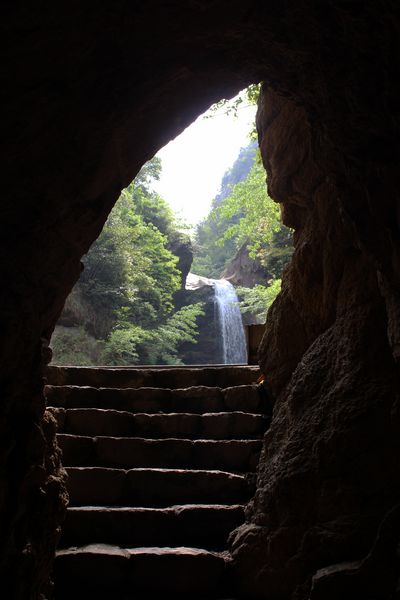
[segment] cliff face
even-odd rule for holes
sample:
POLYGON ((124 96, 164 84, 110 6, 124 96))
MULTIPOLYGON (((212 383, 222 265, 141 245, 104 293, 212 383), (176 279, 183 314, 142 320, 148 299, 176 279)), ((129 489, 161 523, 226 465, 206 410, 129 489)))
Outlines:
MULTIPOLYGON (((267 436, 259 478, 259 490, 249 513, 249 524, 237 534, 233 546, 238 579, 246 597, 307 599, 313 574, 320 567, 366 556, 388 509, 400 500, 398 473, 394 464, 398 456, 399 410, 397 372, 400 353, 399 152, 398 83, 399 6, 395 1, 379 0, 351 3, 329 0, 322 6, 308 0, 269 3, 229 0, 128 3, 117 0, 110 4, 61 2, 38 4, 34 11, 18 0, 3 9, 2 40, 6 47, 2 87, 2 200, 0 272, 8 291, 0 297, 1 340, 0 475, 0 578, 9 598, 38 599, 45 592, 65 500, 64 477, 54 439, 54 424, 44 408, 41 355, 68 294, 80 274, 80 260, 100 231, 121 189, 133 179, 140 166, 214 101, 233 94, 251 82, 267 81, 257 122, 271 196, 282 204, 286 223, 296 229, 294 259, 284 278, 283 291, 270 311, 270 321, 259 356, 276 401, 273 424, 267 436)), ((315 578, 313 600, 324 584, 315 578)), ((381 581, 393 588, 393 578, 381 576, 381 581)))
POLYGON ((258 259, 251 259, 244 244, 239 250, 224 270, 220 277, 231 282, 234 286, 253 287, 257 284, 265 284, 269 277, 267 270, 263 267, 258 259))
POLYGON ((187 288, 179 291, 175 295, 175 306, 179 309, 184 306, 197 303, 202 303, 203 314, 196 319, 198 329, 197 340, 195 344, 187 342, 181 345, 179 354, 182 360, 183 364, 193 365, 210 364, 223 364, 223 353, 221 335, 217 319, 215 300, 215 292, 211 280, 190 274, 189 277, 193 277, 195 283, 187 288))
POLYGON ((261 366, 275 400, 273 423, 265 439, 264 454, 258 478, 258 491, 248 510, 249 523, 233 535, 232 546, 239 573, 238 584, 258 597, 285 598, 309 598, 324 598, 345 597, 351 590, 384 598, 394 591, 396 580, 396 540, 400 540, 399 518, 391 540, 372 553, 368 569, 346 565, 316 575, 317 569, 345 561, 362 559, 371 551, 382 520, 399 501, 400 479, 398 468, 400 423, 395 316, 400 296, 395 300, 393 282, 398 281, 397 232, 389 211, 385 210, 379 188, 367 191, 368 182, 392 171, 373 155, 362 167, 353 155, 351 164, 334 164, 338 153, 346 147, 345 131, 338 147, 321 144, 321 131, 316 131, 304 109, 264 86, 257 119, 260 144, 268 176, 270 195, 281 203, 286 224, 295 228, 295 251, 293 259, 283 278, 282 292, 269 311, 266 330, 259 353, 261 366), (384 239, 388 255, 384 261, 381 244, 384 239))

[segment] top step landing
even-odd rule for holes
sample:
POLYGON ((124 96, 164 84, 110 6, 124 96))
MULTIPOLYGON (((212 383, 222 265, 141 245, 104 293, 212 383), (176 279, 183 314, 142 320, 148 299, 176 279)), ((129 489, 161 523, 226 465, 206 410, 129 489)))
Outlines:
POLYGON ((181 366, 173 367, 169 366, 117 367, 89 367, 67 366, 51 366, 47 367, 45 376, 49 385, 58 386, 69 385, 99 387, 128 388, 153 387, 174 389, 200 386, 217 387, 222 388, 255 383, 260 375, 259 367, 246 365, 194 366, 181 366))

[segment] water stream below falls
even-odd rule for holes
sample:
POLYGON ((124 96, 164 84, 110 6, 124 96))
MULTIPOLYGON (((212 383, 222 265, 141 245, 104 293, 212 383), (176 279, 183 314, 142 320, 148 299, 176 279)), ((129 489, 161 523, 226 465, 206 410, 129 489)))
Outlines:
POLYGON ((215 295, 215 300, 217 311, 218 324, 222 340, 223 358, 223 364, 247 364, 247 351, 245 335, 240 310, 238 304, 238 299, 233 285, 226 280, 222 279, 220 280, 213 280, 215 295))

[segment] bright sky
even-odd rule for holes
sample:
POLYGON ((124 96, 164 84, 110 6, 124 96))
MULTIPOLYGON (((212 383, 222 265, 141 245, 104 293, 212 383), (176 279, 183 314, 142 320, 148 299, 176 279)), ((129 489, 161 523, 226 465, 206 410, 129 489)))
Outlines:
POLYGON ((180 135, 159 151, 158 155, 162 161, 162 173, 160 181, 154 183, 153 187, 170 205, 177 215, 182 218, 190 225, 194 225, 208 214, 212 200, 218 193, 223 175, 227 169, 231 167, 238 155, 240 148, 247 145, 249 141, 248 135, 254 124, 256 106, 247 106, 238 110, 238 116, 224 114, 223 108, 206 120, 202 115, 180 135))

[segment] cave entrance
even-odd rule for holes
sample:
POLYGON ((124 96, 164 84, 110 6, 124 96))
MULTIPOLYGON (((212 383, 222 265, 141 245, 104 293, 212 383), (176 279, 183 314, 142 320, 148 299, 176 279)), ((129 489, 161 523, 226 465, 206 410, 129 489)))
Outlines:
POLYGON ((277 206, 266 194, 265 173, 258 152, 255 130, 255 112, 259 86, 253 84, 229 101, 223 100, 212 106, 181 134, 144 165, 132 183, 123 190, 100 235, 83 260, 84 269, 78 282, 69 296, 52 338, 53 363, 57 365, 106 366, 232 364, 254 364, 267 309, 280 289, 280 277, 284 263, 291 255, 291 235, 281 223, 277 206))

